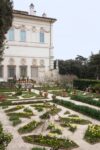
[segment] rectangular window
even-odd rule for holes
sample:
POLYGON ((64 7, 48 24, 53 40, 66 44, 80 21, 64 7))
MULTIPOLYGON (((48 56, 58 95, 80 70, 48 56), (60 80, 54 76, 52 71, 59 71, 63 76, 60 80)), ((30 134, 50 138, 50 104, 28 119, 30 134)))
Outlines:
POLYGON ((20 77, 27 77, 27 66, 20 66, 20 77))
POLYGON ((44 43, 44 32, 40 32, 40 43, 44 43))
POLYGON ((0 78, 4 77, 3 76, 3 66, 0 66, 0 78))
POLYGON ((8 78, 14 78, 16 74, 16 67, 14 66, 8 66, 8 78))
POLYGON ((31 67, 31 77, 33 78, 36 77, 34 78, 38 77, 38 68, 36 67, 31 67))
POLYGON ((9 41, 14 41, 14 29, 10 29, 8 32, 8 35, 7 36, 9 41))
POLYGON ((22 30, 21 29, 20 36, 20 40, 21 42, 25 42, 26 40, 26 31, 22 30))

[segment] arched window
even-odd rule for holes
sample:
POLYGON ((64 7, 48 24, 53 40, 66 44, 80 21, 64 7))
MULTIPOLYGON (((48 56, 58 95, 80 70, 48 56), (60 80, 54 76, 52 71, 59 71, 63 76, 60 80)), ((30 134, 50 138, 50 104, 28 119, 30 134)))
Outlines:
POLYGON ((9 41, 14 41, 14 28, 11 28, 8 32, 8 33, 7 37, 9 41))
POLYGON ((40 31, 40 43, 44 43, 44 32, 42 31, 40 31))
POLYGON ((25 30, 21 30, 20 33, 20 40, 21 42, 25 42, 26 40, 26 31, 25 30))

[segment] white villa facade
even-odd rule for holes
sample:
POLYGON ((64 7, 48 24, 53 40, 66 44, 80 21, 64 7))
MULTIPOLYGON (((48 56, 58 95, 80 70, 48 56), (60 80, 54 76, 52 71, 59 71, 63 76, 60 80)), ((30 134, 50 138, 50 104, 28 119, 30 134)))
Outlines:
POLYGON ((27 12, 22 11, 14 10, 13 14, 14 18, 13 19, 13 23, 11 28, 8 32, 7 35, 8 47, 4 52, 4 60, 1 62, 0 67, 0 80, 2 81, 6 81, 15 77, 16 77, 16 79, 22 78, 26 78, 33 79, 37 81, 41 81, 41 80, 45 79, 45 75, 50 75, 53 69, 53 39, 52 41, 53 34, 52 29, 53 23, 57 20, 53 18, 48 18, 45 13, 44 13, 41 18, 40 16, 36 16, 34 9, 34 5, 32 3, 30 6, 30 14, 27 12))

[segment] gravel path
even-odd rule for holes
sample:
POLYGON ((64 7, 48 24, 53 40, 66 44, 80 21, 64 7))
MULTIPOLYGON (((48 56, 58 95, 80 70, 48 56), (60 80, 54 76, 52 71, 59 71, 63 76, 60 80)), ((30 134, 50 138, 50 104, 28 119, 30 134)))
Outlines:
POLYGON ((3 125, 3 129, 7 132, 11 133, 13 136, 13 138, 9 145, 8 144, 7 150, 31 150, 32 146, 33 145, 24 142, 21 137, 16 130, 15 127, 12 126, 10 120, 9 122, 8 118, 4 112, 5 111, 0 108, 0 121, 1 121, 3 125))

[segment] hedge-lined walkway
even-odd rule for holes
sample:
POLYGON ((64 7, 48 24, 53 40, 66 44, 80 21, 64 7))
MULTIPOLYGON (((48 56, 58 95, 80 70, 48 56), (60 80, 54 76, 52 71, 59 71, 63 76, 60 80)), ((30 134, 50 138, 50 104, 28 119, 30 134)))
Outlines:
MULTIPOLYGON (((78 105, 81 105, 90 107, 95 109, 100 110, 100 107, 95 106, 91 105, 81 102, 73 100, 69 97, 66 97, 56 96, 56 98, 62 100, 60 99, 72 102, 78 105)), ((32 91, 37 94, 39 94, 39 92, 40 91, 36 90, 33 89, 32 91)), ((52 95, 54 95, 49 93, 48 96, 49 99, 48 100, 52 99, 52 95)))

